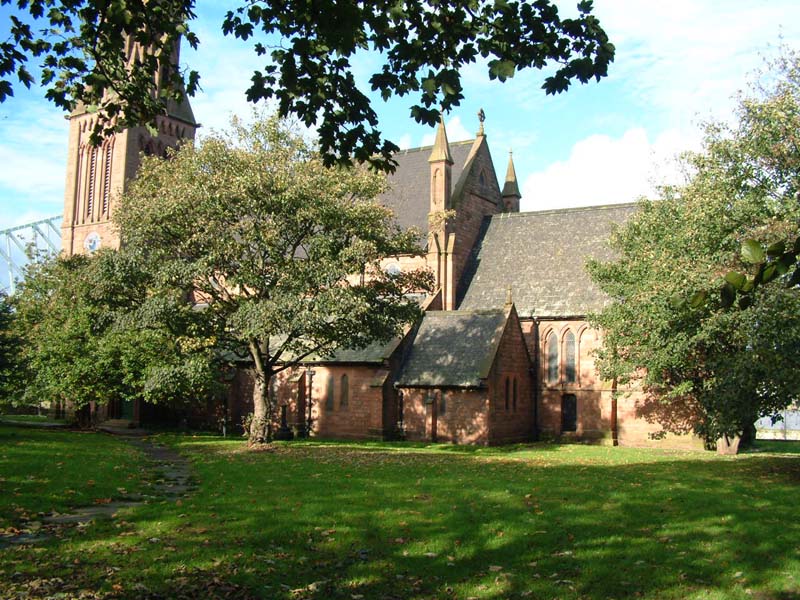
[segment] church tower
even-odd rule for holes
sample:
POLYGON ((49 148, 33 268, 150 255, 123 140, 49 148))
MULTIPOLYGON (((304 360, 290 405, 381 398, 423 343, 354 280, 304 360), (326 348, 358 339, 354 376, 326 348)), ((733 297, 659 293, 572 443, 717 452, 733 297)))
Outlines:
MULTIPOLYGON (((182 140, 193 139, 198 126, 188 101, 185 97, 182 102, 168 101, 166 114, 156 117, 154 136, 144 125, 118 131, 95 146, 90 144, 89 139, 98 116, 79 106, 69 117, 70 125, 65 192, 65 206, 62 224, 62 251, 65 256, 93 252, 101 247, 119 247, 119 235, 112 222, 116 202, 130 180, 134 177, 140 163, 140 154, 166 156, 166 148, 176 148, 182 140)), ((129 63, 143 52, 140 46, 129 42, 127 49, 129 63)), ((173 64, 178 64, 178 47, 173 55, 173 64)))

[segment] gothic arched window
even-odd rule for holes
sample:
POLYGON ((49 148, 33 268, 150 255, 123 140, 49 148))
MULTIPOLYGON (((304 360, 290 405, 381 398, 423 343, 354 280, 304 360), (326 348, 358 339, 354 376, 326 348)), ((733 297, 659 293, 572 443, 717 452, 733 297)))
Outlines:
POLYGON ((105 146, 102 198, 102 213, 104 216, 108 216, 110 205, 111 177, 111 173, 113 153, 113 143, 109 140, 105 146))
POLYGON ((553 332, 548 336, 546 345, 547 351, 546 355, 547 357, 547 382, 557 382, 559 378, 558 347, 558 339, 556 334, 553 332))
POLYGON ((565 358, 565 379, 567 383, 574 383, 576 380, 576 351, 575 336, 570 330, 565 337, 565 346, 564 350, 565 358))
POLYGON ((327 380, 326 398, 325 405, 326 410, 332 411, 334 408, 334 378, 332 374, 329 374, 327 380))
POLYGON ((517 385, 517 378, 515 377, 513 381, 512 405, 512 409, 515 413, 517 409, 518 388, 517 385))
POLYGON ((97 146, 91 146, 89 149, 89 158, 87 184, 86 215, 91 222, 93 216, 95 192, 97 168, 97 160, 98 150, 97 146))
POLYGON ((509 410, 510 398, 510 381, 509 377, 506 377, 505 382, 505 410, 507 411, 509 410))
POLYGON ((342 374, 340 381, 340 408, 346 408, 349 403, 349 380, 347 374, 342 374))

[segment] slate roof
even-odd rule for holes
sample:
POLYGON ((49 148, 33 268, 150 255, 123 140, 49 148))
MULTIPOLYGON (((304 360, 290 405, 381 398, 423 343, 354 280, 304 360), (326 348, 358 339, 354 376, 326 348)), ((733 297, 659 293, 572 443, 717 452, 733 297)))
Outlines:
MULTIPOLYGON (((426 237, 428 230, 428 215, 430 211, 430 167, 429 160, 433 145, 419 148, 402 150, 393 156, 398 164, 396 172, 388 176, 390 189, 378 198, 381 203, 394 211, 398 225, 403 229, 415 227, 426 237)), ((459 180, 474 140, 450 143, 450 153, 454 162, 451 173, 453 185, 459 180)), ((423 239, 423 245, 427 241, 423 239)))
POLYGON ((608 245, 608 238, 615 225, 623 223, 637 209, 635 203, 497 215, 485 219, 481 235, 464 273, 464 293, 458 310, 472 310, 498 308, 504 306, 508 285, 512 287, 512 297, 520 317, 553 317, 580 316, 602 308, 609 300, 590 280, 584 266, 589 258, 607 260, 614 256, 608 245))
POLYGON ((396 384, 401 387, 456 387, 475 388, 482 387, 492 365, 509 315, 506 310, 480 311, 460 311, 434 311, 425 313, 417 331, 410 350, 396 384))
POLYGON ((305 363, 374 363, 378 364, 389 358, 399 343, 400 339, 394 339, 387 342, 376 342, 368 345, 362 349, 342 348, 338 350, 331 357, 309 356, 301 362, 305 363))

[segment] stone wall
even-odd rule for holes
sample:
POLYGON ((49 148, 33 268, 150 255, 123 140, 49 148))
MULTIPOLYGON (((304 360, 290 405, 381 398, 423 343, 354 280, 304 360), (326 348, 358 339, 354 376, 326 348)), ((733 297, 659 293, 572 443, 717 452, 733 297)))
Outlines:
POLYGON ((531 363, 517 316, 515 311, 511 311, 499 345, 489 380, 489 443, 493 445, 533 440, 535 431, 532 379, 530 370, 531 363))
POLYGON ((488 393, 486 389, 471 390, 453 389, 436 390, 430 389, 408 388, 403 390, 403 419, 406 440, 419 441, 485 445, 489 443, 488 426, 488 393))

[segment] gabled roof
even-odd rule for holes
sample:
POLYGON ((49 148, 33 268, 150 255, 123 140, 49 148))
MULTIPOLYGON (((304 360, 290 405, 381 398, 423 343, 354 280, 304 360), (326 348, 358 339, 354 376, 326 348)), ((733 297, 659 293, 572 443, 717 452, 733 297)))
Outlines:
POLYGON ((335 351, 332 356, 321 356, 313 355, 306 358, 301 362, 306 363, 368 363, 379 364, 388 359, 397 347, 401 340, 399 339, 393 339, 388 342, 374 342, 361 349, 347 348, 341 348, 335 351))
MULTIPOLYGON (((398 162, 397 170, 388 177, 390 189, 379 197, 379 202, 394 211, 398 225, 403 229, 414 227, 418 229, 424 238, 428 231, 428 215, 430 211, 430 168, 429 159, 433 146, 403 150, 392 157, 398 162)), ((452 180, 454 184, 459 180, 474 140, 449 143, 450 154, 453 161, 452 172, 452 180)))
POLYGON ((614 227, 624 222, 636 209, 635 203, 545 211, 496 215, 485 219, 482 232, 467 265, 464 276, 465 291, 458 310, 473 310, 499 308, 504 305, 507 289, 510 285, 519 317, 554 317, 581 316, 607 305, 608 299, 591 281, 584 266, 590 258, 606 260, 614 256, 607 242, 614 227))
POLYGON ((504 330, 509 317, 508 310, 476 311, 434 311, 425 313, 413 340, 410 350, 396 385, 400 387, 454 387, 477 388, 483 386, 491 368, 504 330))

